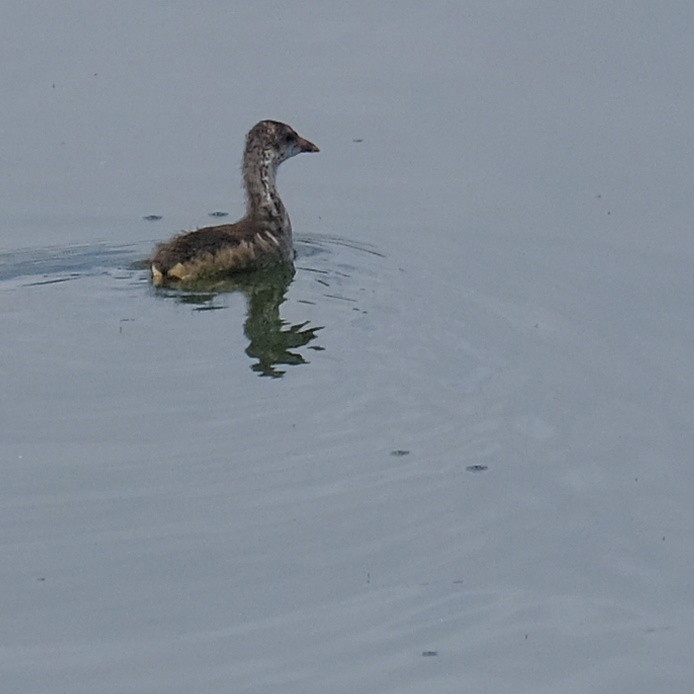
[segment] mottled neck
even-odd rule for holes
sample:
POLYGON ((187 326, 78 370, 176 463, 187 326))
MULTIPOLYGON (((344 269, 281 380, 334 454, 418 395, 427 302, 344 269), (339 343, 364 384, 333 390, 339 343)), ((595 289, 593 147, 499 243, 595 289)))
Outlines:
POLYGON ((289 228, 289 219, 287 213, 276 189, 276 177, 278 162, 271 152, 249 145, 244 155, 243 174, 247 200, 247 216, 266 221, 282 229, 289 228))

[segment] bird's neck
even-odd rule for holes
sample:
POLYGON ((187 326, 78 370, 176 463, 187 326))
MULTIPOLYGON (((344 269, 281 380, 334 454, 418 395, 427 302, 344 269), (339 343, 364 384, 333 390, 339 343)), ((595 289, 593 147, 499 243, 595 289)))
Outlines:
POLYGON ((277 191, 276 184, 276 178, 278 163, 271 153, 249 146, 244 156, 243 175, 247 201, 247 216, 270 224, 278 227, 282 230, 290 230, 289 218, 277 191))

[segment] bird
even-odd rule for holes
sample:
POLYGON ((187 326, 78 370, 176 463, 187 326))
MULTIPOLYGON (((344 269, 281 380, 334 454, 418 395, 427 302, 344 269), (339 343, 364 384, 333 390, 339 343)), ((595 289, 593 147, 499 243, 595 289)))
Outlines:
POLYGON ((151 278, 153 286, 179 285, 237 272, 247 271, 293 260, 294 253, 290 218, 277 192, 276 177, 278 166, 284 161, 298 154, 319 152, 318 146, 300 136, 290 125, 274 120, 262 120, 252 127, 247 134, 243 159, 242 170, 246 199, 246 214, 238 222, 201 228, 179 234, 168 241, 157 245, 150 259, 151 278))

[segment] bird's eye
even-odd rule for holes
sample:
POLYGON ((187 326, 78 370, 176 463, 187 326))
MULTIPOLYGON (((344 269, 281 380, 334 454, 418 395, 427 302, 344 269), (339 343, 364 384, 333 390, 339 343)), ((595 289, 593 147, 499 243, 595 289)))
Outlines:
POLYGON ((283 139, 287 143, 291 143, 293 140, 294 139, 292 134, 290 133, 286 133, 283 139))

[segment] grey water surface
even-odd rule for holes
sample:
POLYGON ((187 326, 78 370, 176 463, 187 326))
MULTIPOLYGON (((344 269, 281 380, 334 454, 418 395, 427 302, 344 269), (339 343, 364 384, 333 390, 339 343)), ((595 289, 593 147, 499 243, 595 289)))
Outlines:
POLYGON ((690 3, 410 2, 15 2, 0 7, 0 321, 0 691, 7 692, 485 693, 524 692, 685 693, 694 689, 694 354, 692 81, 694 7, 690 3), (156 241, 243 211, 239 164, 245 131, 262 117, 285 120, 322 149, 282 164, 278 182, 297 236, 296 266, 185 291, 152 289, 144 261, 156 241))

